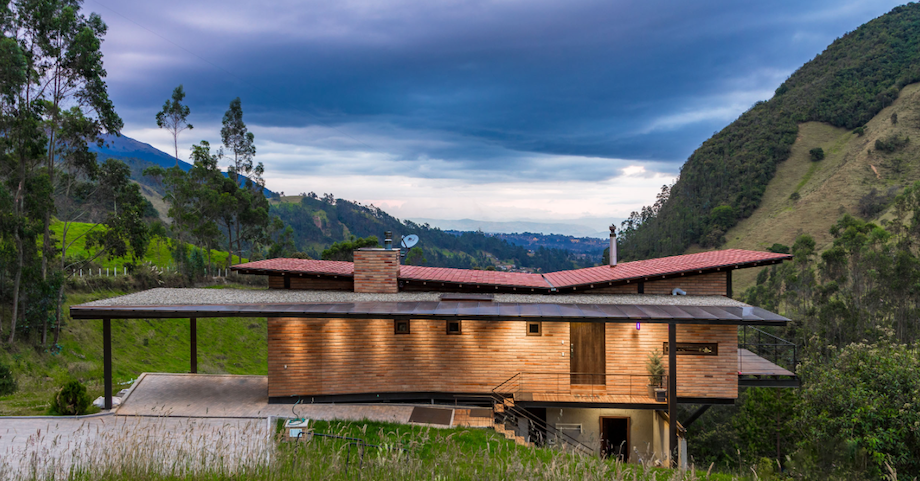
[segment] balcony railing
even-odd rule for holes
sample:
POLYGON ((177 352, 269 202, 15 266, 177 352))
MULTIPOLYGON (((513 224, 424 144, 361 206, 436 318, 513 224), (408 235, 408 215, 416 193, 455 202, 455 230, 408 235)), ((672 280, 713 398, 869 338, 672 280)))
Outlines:
MULTIPOLYGON (((796 344, 776 336, 759 328, 748 326, 743 326, 739 335, 739 348, 744 349, 788 371, 794 376, 798 362, 796 344)), ((739 372, 746 372, 743 355, 739 360, 739 372)))
POLYGON ((553 402, 579 401, 584 402, 647 403, 667 402, 667 375, 658 376, 625 374, 550 372, 520 372, 495 388, 493 392, 503 395, 514 395, 516 399, 553 402))

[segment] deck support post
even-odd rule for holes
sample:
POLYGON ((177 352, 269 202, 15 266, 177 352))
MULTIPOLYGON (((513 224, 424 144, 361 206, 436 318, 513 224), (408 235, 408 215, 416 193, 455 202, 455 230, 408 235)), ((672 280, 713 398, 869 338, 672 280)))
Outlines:
POLYGON ((672 467, 676 466, 677 460, 678 439, 677 412, 677 386, 676 377, 677 373, 676 364, 676 323, 671 322, 668 326, 668 393, 667 397, 668 401, 669 433, 669 455, 670 463, 672 467))
POLYGON ((104 409, 112 409, 112 399, 113 395, 112 390, 112 359, 111 336, 111 318, 103 318, 103 342, 104 386, 104 409))
POLYGON ((197 339, 197 318, 190 318, 190 373, 194 374, 198 372, 197 339))

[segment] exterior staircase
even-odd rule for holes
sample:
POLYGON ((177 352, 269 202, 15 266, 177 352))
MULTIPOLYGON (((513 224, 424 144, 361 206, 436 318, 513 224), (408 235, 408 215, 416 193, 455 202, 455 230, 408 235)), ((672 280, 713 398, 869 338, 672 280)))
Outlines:
POLYGON ((524 446, 538 446, 553 445, 558 448, 568 449, 576 453, 594 455, 595 450, 567 434, 556 429, 542 420, 536 417, 528 411, 515 405, 515 390, 502 389, 521 376, 518 374, 492 390, 490 397, 492 401, 492 426, 495 431, 501 434, 507 439, 512 440, 517 444, 524 446), (520 435, 517 431, 521 421, 525 422, 528 429, 527 436, 520 435))
POLYGON ((508 398, 502 398, 501 402, 493 402, 493 429, 507 439, 513 441, 520 446, 532 447, 533 443, 527 441, 524 437, 517 434, 514 429, 507 429, 505 422, 510 409, 514 407, 514 400, 512 396, 508 398))

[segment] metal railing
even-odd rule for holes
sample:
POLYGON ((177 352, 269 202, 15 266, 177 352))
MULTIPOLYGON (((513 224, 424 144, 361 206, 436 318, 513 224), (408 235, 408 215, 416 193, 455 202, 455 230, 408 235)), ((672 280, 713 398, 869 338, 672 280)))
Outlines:
POLYGON ((503 394, 513 394, 546 395, 545 400, 550 400, 550 396, 571 396, 575 398, 594 397, 599 398, 603 397, 609 402, 665 402, 655 400, 656 396, 655 389, 667 389, 667 375, 658 376, 630 374, 550 372, 520 372, 494 388, 493 392, 503 394))
POLYGON ((538 418, 525 409, 517 407, 514 401, 515 397, 522 398, 521 394, 570 395, 578 399, 586 397, 594 397, 596 402, 663 402, 664 399, 656 400, 656 388, 667 396, 667 376, 594 373, 550 373, 520 372, 493 388, 492 393, 494 422, 506 425, 511 424, 511 429, 517 431, 519 418, 527 421, 529 438, 537 445, 543 445, 551 439, 557 440, 579 452, 594 454, 596 450, 570 435, 538 418), (599 383, 602 379, 603 384, 582 384, 586 382, 599 383), (512 403, 505 402, 510 398, 512 403), (496 408, 500 403, 501 409, 496 408))
MULTIPOLYGON (((743 326, 740 334, 739 347, 747 350, 789 371, 795 375, 798 362, 797 353, 797 345, 763 330, 752 326, 743 326)), ((739 362, 740 371, 744 373, 743 364, 743 357, 739 362)))

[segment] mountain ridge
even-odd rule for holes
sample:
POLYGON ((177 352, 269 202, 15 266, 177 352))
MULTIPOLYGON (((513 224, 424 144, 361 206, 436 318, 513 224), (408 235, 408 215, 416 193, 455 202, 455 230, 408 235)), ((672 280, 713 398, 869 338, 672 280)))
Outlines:
POLYGON ((692 245, 697 244, 707 249, 725 244, 727 231, 752 214, 760 205, 768 184, 774 177, 778 166, 790 157, 801 123, 822 122, 845 129, 857 129, 895 101, 904 86, 920 81, 920 3, 900 6, 840 37, 812 60, 804 64, 779 86, 771 99, 757 103, 733 122, 712 136, 690 155, 674 185, 663 190, 656 203, 632 214, 624 223, 620 240, 624 248, 620 251, 630 259, 652 258, 683 253, 692 245))

